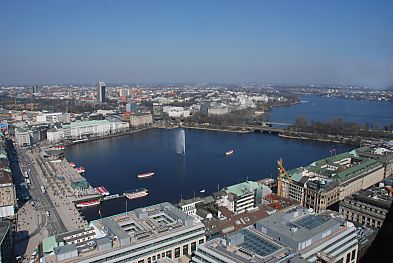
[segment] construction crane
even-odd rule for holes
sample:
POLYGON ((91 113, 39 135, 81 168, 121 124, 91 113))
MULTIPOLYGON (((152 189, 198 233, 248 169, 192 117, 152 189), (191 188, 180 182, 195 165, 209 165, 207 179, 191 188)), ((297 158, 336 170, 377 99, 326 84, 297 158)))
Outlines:
POLYGON ((279 172, 278 177, 278 186, 277 193, 281 198, 282 196, 282 177, 285 176, 291 183, 291 179, 287 172, 283 166, 282 162, 282 158, 279 158, 281 159, 277 161, 279 168, 278 167, 279 172))

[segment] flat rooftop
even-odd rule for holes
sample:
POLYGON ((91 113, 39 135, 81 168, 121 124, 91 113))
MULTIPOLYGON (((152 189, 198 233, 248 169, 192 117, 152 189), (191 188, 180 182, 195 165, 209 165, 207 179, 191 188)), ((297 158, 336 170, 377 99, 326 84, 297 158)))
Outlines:
POLYGON ((207 242, 204 245, 206 248, 226 258, 236 262, 253 262, 257 263, 268 262, 275 262, 292 254, 291 249, 271 239, 267 236, 253 228, 245 228, 230 236, 225 239, 221 238, 217 238, 207 242))
POLYGON ((301 207, 297 207, 285 211, 281 211, 274 214, 257 222, 257 229, 266 228, 270 229, 291 240, 298 242, 302 242, 310 239, 322 232, 338 229, 343 219, 334 217, 329 213, 314 214, 314 211, 301 207))

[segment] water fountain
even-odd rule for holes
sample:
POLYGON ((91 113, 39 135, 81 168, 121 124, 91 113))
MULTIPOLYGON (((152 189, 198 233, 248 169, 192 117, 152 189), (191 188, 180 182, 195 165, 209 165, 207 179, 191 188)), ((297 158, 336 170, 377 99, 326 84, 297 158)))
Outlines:
POLYGON ((185 135, 185 131, 186 130, 182 129, 177 133, 176 140, 176 152, 180 154, 185 155, 186 153, 186 148, 185 135))

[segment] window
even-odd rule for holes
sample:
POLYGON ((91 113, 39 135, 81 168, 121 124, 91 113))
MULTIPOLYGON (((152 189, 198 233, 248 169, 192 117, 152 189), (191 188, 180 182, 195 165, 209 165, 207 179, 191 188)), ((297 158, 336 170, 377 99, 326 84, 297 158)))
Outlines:
POLYGON ((151 259, 150 256, 147 260, 148 263, 151 263, 151 259))
POLYGON ((139 260, 138 263, 144 263, 144 260, 139 260))
POLYGON ((157 256, 157 259, 160 259, 161 257, 161 255, 159 253, 157 256))
POLYGON ((188 253, 188 245, 184 245, 183 248, 183 255, 187 255, 188 253))
POLYGON ((167 251, 166 254, 167 257, 171 259, 172 257, 172 251, 167 251))
POLYGON ((351 254, 351 260, 354 260, 356 256, 356 250, 353 250, 351 254))
POLYGON ((204 239, 200 239, 199 242, 199 244, 203 244, 204 243, 204 239))
POLYGON ((196 249, 196 242, 192 242, 191 245, 191 253, 193 253, 196 249))
POLYGON ((175 249, 175 258, 179 258, 180 256, 180 247, 179 247, 175 249))
POLYGON ((156 256, 153 256, 152 259, 153 261, 156 260, 156 256))
POLYGON ((346 261, 344 262, 350 262, 350 259, 351 253, 348 253, 346 257, 346 261))

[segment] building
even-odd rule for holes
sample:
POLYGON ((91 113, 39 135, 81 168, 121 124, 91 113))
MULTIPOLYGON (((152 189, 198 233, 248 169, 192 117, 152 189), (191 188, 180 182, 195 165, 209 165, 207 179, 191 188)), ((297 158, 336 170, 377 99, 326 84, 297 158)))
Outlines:
POLYGON ((0 262, 4 263, 9 262, 14 262, 13 251, 13 241, 11 223, 8 221, 0 221, 0 254, 1 252, 0 258, 0 262))
POLYGON ((223 194, 218 198, 217 202, 220 206, 224 206, 230 211, 234 213, 242 213, 248 210, 254 209, 257 205, 257 204, 262 202, 262 198, 272 193, 271 189, 265 185, 261 183, 251 181, 247 181, 238 184, 227 187, 223 189, 224 194, 223 194))
POLYGON ((256 223, 256 229, 269 236, 274 240, 282 243, 299 253, 300 257, 310 262, 331 262, 354 263, 357 259, 358 244, 356 228, 352 223, 340 218, 338 214, 332 211, 326 211, 316 215, 313 210, 302 207, 296 207, 285 211, 281 211, 274 214, 261 220, 256 223))
POLYGON ((347 197, 339 203, 339 211, 347 220, 375 228, 380 229, 392 204, 393 197, 389 195, 389 192, 382 187, 380 188, 373 188, 359 191, 359 192, 347 197))
POLYGON ((52 247, 54 247, 54 252, 47 255, 47 262, 79 262, 83 263, 94 262, 155 262, 162 258, 177 259, 185 255, 191 255, 202 244, 206 242, 204 226, 200 221, 182 212, 169 203, 162 203, 144 208, 139 208, 132 211, 93 221, 90 224, 96 234, 88 234, 91 238, 86 241, 70 243, 70 241, 63 243, 55 241, 52 247))
POLYGON ((126 112, 128 112, 137 113, 138 111, 138 105, 134 102, 129 102, 131 103, 127 103, 126 106, 126 112))
POLYGON ((217 238, 200 245, 192 258, 192 262, 199 263, 220 263, 224 262, 229 263, 262 263, 289 262, 296 258, 296 254, 291 251, 293 250, 278 242, 273 240, 264 234, 253 228, 245 228, 231 235, 226 238, 217 238))
POLYGON ((49 142, 58 142, 64 140, 70 140, 87 139, 91 137, 101 137, 120 132, 124 131, 129 129, 129 124, 126 122, 117 121, 99 120, 92 120, 90 121, 79 121, 64 125, 60 127, 55 126, 47 132, 47 138, 49 142))
POLYGON ((348 196, 362 189, 366 189, 378 183, 384 179, 384 168, 382 164, 373 159, 369 159, 359 156, 356 150, 340 154, 314 162, 306 167, 302 167, 288 171, 290 179, 286 177, 282 177, 282 193, 283 197, 291 198, 297 200, 305 207, 314 209, 318 213, 348 196))
POLYGON ((21 147, 24 147, 33 145, 33 132, 30 130, 24 127, 16 127, 15 130, 15 140, 17 145, 21 147))
POLYGON ((186 213, 188 215, 195 216, 197 211, 196 204, 203 202, 201 201, 203 200, 199 197, 194 197, 196 198, 188 199, 183 199, 179 202, 179 206, 180 206, 182 212, 186 213))
POLYGON ((167 114, 168 114, 169 117, 174 118, 185 118, 190 116, 190 110, 183 107, 173 106, 163 106, 163 112, 167 114))
POLYGON ((6 217, 14 215, 14 209, 17 205, 15 186, 13 183, 11 172, 7 171, 4 169, 5 170, 0 170, 0 217, 6 217))
POLYGON ((31 91, 33 95, 37 93, 38 93, 38 88, 37 84, 35 84, 31 87, 31 91))
POLYGON ((159 103, 153 103, 153 119, 155 120, 159 120, 163 119, 163 105, 159 103))
POLYGON ((393 175, 393 143, 391 142, 380 142, 380 143, 370 146, 360 147, 362 148, 357 149, 359 156, 367 158, 375 159, 385 167, 385 174, 384 176, 385 178, 390 176, 393 175))
POLYGON ((151 114, 146 114, 140 113, 142 114, 138 114, 132 115, 130 117, 130 126, 133 127, 138 127, 151 125, 153 123, 153 119, 151 114))
POLYGON ((104 103, 106 100, 106 86, 104 82, 100 81, 98 81, 96 86, 97 92, 97 101, 100 103, 104 103))
POLYGON ((71 114, 58 112, 59 113, 44 113, 37 115, 36 120, 37 123, 70 123, 70 115, 71 114))

